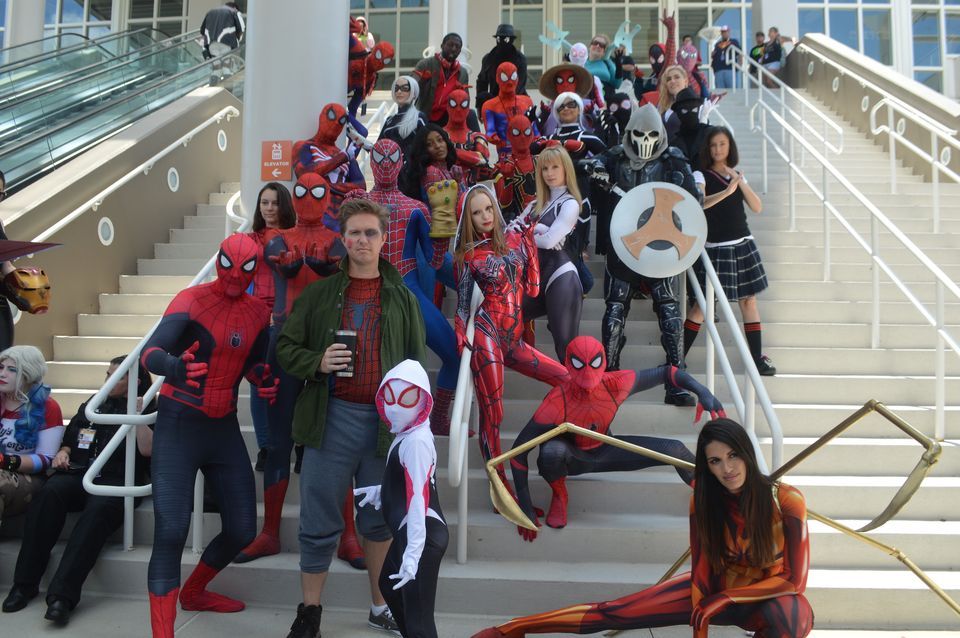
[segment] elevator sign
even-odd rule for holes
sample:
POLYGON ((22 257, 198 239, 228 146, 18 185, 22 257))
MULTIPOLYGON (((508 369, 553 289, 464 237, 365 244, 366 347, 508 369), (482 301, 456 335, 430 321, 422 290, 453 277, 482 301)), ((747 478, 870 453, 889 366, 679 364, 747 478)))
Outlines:
POLYGON ((290 181, 292 177, 292 142, 288 140, 262 141, 261 158, 261 181, 290 181))

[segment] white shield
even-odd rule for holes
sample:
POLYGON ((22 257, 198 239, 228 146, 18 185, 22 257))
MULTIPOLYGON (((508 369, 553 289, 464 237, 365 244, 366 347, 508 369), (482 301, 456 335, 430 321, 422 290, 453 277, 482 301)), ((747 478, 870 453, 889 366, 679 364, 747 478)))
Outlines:
POLYGON ((701 254, 707 237, 707 224, 703 209, 694 197, 683 188, 667 182, 650 182, 635 187, 623 196, 613 212, 610 225, 610 240, 619 259, 633 271, 650 278, 665 278, 679 274, 692 265, 701 254))

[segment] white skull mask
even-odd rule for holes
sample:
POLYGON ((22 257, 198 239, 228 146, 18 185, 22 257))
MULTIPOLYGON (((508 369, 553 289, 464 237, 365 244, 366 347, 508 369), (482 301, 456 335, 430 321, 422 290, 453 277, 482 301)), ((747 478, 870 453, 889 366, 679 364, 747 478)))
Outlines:
POLYGON ((629 130, 629 142, 632 146, 634 152, 638 158, 645 160, 653 158, 659 142, 660 136, 659 131, 629 130))
POLYGON ((658 109, 649 103, 639 108, 633 110, 627 123, 622 142, 623 149, 635 170, 650 161, 660 156, 668 147, 667 133, 658 109))

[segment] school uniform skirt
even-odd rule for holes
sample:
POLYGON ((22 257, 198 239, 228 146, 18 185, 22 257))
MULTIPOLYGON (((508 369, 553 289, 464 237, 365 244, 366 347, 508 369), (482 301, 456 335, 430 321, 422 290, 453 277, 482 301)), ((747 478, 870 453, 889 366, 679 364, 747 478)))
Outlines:
MULTIPOLYGON (((710 247, 705 249, 711 260, 725 294, 730 302, 758 294, 769 286, 756 244, 752 238, 748 237, 735 244, 710 247)), ((699 258, 693 267, 701 287, 705 287, 705 270, 699 258)))

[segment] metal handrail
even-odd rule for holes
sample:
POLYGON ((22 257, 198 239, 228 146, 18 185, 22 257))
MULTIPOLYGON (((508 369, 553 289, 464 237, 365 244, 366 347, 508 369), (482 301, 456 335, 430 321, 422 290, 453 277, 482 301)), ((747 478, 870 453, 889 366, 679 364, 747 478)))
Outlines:
MULTIPOLYGON (((151 494, 153 485, 134 486, 135 455, 133 451, 136 444, 133 426, 146 425, 156 422, 157 413, 137 414, 136 405, 136 380, 138 376, 141 351, 159 324, 159 319, 143 338, 127 356, 88 403, 85 410, 85 417, 93 423, 119 425, 118 430, 84 475, 83 482, 84 489, 90 494, 125 497, 124 536, 124 546, 131 549, 133 545, 133 497, 151 494), (123 439, 127 440, 127 451, 124 486, 97 485, 93 482, 123 439), (101 414, 96 411, 107 398, 111 390, 124 375, 128 373, 128 414, 101 414)), ((203 474, 198 472, 194 490, 193 551, 198 553, 202 550, 203 528, 203 474)), ((236 232, 244 232, 251 226, 252 220, 233 211, 242 196, 239 191, 230 197, 226 205, 226 218, 238 224, 236 232)), ((216 253, 208 261, 187 287, 191 287, 203 282, 213 274, 216 264, 216 253)), ((157 377, 144 397, 144 404, 148 404, 164 381, 164 377, 157 377)))
MULTIPOLYGON (((366 124, 368 130, 378 123, 383 123, 396 112, 398 107, 395 102, 383 102, 377 109, 366 124)), ((369 166, 370 158, 369 153, 358 160, 358 164, 361 174, 365 174, 369 166)))
POLYGON ((947 345, 960 356, 960 344, 947 328, 945 320, 945 295, 947 291, 960 300, 960 287, 907 236, 869 199, 806 139, 767 104, 758 101, 750 111, 751 130, 760 132, 766 143, 771 144, 790 169, 790 217, 795 220, 796 210, 794 175, 798 176, 821 202, 823 207, 823 230, 824 236, 823 281, 831 280, 831 263, 830 216, 834 217, 871 258, 872 286, 871 348, 878 348, 880 339, 880 271, 884 273, 918 311, 926 323, 935 328, 937 335, 935 367, 935 438, 943 440, 945 432, 945 350, 947 345), (936 288, 935 309, 931 313, 895 272, 895 268, 881 258, 879 235, 881 227, 890 233, 933 277, 936 288), (865 239, 829 200, 828 175, 870 213, 870 240, 865 239), (794 146, 797 142, 821 167, 821 180, 819 188, 794 159, 794 146), (784 150, 766 130, 766 119, 769 114, 790 138, 788 149, 784 150), (759 125, 756 116, 758 107, 762 107, 759 125))

